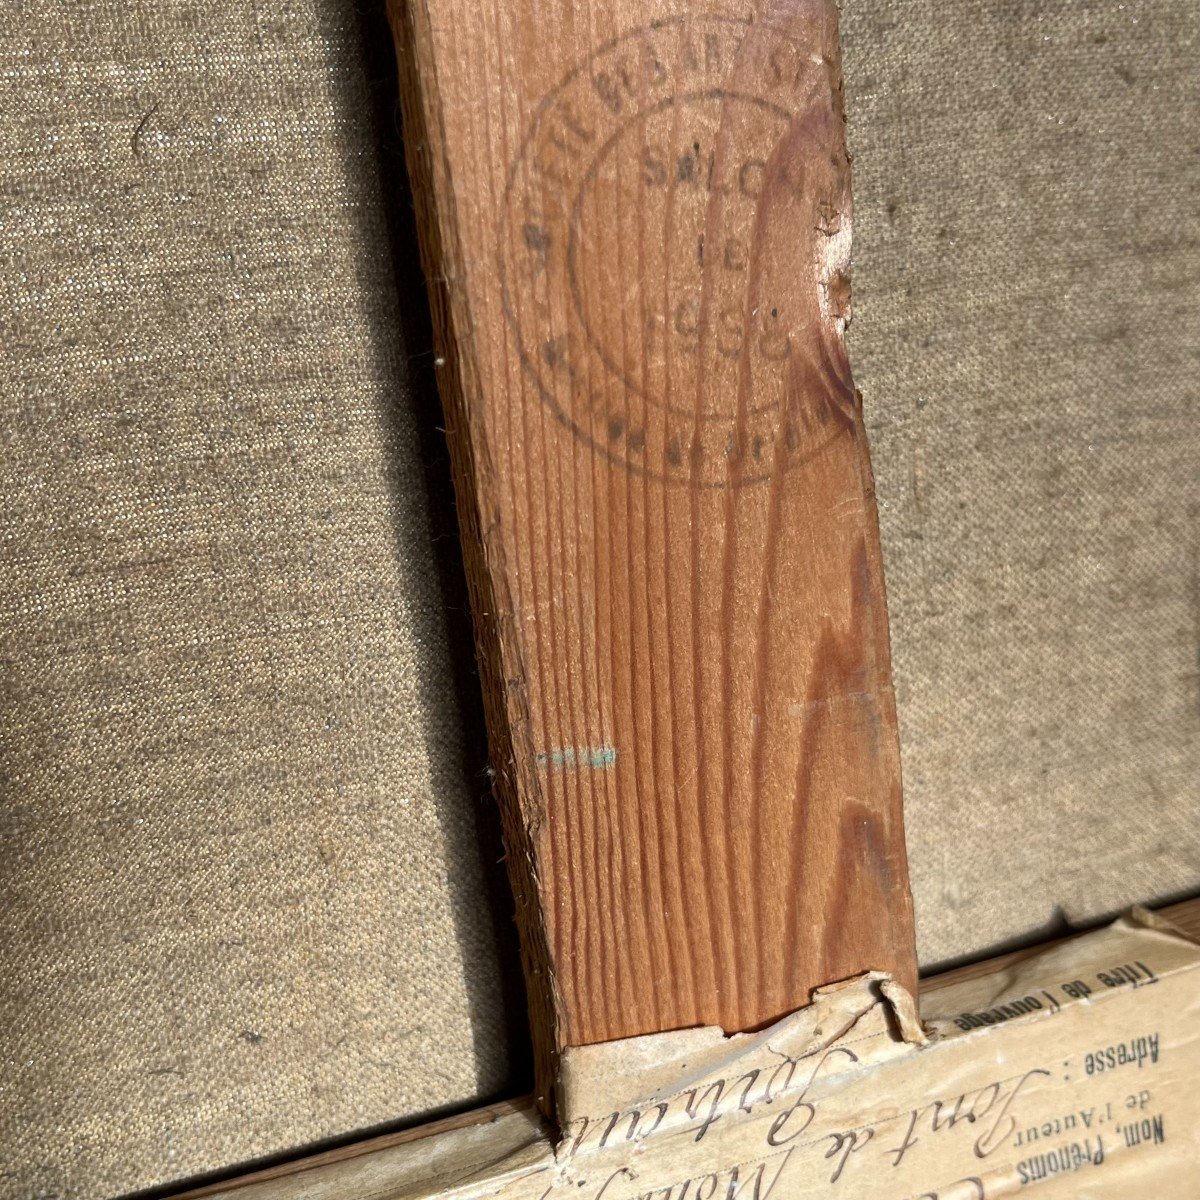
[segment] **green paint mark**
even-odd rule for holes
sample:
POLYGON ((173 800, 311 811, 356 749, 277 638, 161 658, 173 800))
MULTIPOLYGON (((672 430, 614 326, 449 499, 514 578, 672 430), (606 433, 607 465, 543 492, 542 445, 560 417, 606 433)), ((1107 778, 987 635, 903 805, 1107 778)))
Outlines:
POLYGON ((559 770, 575 769, 582 767, 605 769, 614 765, 617 757, 616 748, 606 745, 592 748, 569 748, 537 753, 537 765, 559 770))

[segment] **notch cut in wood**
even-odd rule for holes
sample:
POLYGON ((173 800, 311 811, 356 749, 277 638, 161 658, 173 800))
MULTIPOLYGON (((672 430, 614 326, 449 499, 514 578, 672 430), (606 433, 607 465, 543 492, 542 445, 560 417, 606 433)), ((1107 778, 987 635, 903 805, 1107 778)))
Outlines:
POLYGON ((879 541, 864 427, 843 341, 849 310, 850 197, 835 7, 831 0, 798 0, 704 11, 670 4, 395 0, 405 129, 433 307, 497 783, 517 904, 544 1098, 561 1048, 694 1025, 753 1029, 807 1003, 812 988, 875 968, 915 990, 916 972, 901 816, 899 760, 879 541))

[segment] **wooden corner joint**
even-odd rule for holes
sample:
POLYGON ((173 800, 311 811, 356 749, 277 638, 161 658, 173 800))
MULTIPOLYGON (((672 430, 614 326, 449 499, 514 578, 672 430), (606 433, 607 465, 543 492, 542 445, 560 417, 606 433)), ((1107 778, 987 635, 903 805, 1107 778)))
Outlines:
POLYGON ((388 1195, 423 1200, 820 1200, 845 1193, 871 1200, 917 1195, 935 1200, 986 1200, 1037 1185, 1047 1200, 1087 1195, 1106 1200, 1144 1194, 1167 1200, 1193 1200, 1200 1177, 1200 1121, 1193 1080, 1200 1067, 1200 903, 1198 899, 1155 914, 1137 910, 1104 928, 946 973, 922 984, 923 1026, 904 992, 877 975, 818 990, 814 1003, 761 1032, 727 1038, 718 1030, 686 1030, 567 1051, 569 1118, 559 1130, 545 1123, 531 1100, 503 1104, 260 1172, 179 1199, 228 1196, 241 1200, 300 1200, 321 1195, 357 1200, 388 1195))

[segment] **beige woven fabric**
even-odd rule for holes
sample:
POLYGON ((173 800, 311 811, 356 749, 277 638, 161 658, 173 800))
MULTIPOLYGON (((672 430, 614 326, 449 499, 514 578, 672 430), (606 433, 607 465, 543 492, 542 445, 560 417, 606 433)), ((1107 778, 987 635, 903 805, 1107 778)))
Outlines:
POLYGON ((37 2, 5 7, 0 40, 0 293, 3 463, 0 469, 0 768, 4 777, 0 856, 0 1196, 95 1198, 215 1169, 494 1092, 508 1080, 494 930, 486 899, 421 460, 410 401, 359 20, 353 4, 149 5, 37 2))
MULTIPOLYGON (((363 41, 373 35, 344 0, 138 6, 30 0, 0 15, 0 437, 0 787, 0 1197, 100 1197, 220 1168, 494 1091, 506 1080, 498 954, 452 664, 422 465, 431 414, 411 408, 401 315, 425 304, 418 285, 396 296, 363 41)), ((1198 779, 1196 314, 1200 309, 1195 12, 1191 2, 1044 4, 845 0, 843 20, 856 195, 856 313, 851 349, 871 428, 890 593, 915 894, 924 962, 947 960, 1072 919, 1200 886, 1198 779)))
POLYGON ((906 816, 921 955, 926 965, 1142 901, 1200 888, 1200 678, 1197 674, 1200 451, 1200 10, 1192 1, 928 4, 922 0, 845 0, 843 18, 850 147, 855 156, 855 311, 850 355, 866 407, 881 513, 905 770, 906 816))

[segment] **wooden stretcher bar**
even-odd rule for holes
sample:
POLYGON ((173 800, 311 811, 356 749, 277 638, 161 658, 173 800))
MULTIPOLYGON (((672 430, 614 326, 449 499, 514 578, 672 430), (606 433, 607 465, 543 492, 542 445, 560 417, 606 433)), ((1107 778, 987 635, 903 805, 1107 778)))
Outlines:
POLYGON ((851 210, 835 5, 829 0, 735 5, 715 15, 665 4, 419 0, 395 8, 406 134, 432 302, 498 793, 522 937, 543 1105, 551 1112, 556 1056, 566 1047, 697 1025, 754 1029, 806 1003, 813 987, 873 968, 913 986, 916 967, 901 815, 900 772, 879 539, 863 419, 846 358, 851 210))

